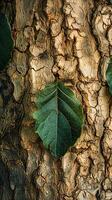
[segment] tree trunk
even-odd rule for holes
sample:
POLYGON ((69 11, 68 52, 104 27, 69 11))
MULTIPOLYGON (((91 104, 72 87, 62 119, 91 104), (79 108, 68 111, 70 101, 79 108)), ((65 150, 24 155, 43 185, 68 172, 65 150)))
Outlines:
POLYGON ((112 200, 112 112, 111 97, 108 90, 105 74, 109 57, 112 53, 112 6, 105 0, 24 0, 3 1, 1 8, 7 15, 11 24, 14 41, 14 48, 12 58, 7 70, 0 73, 0 173, 0 200, 96 200, 112 200), (67 85, 72 88, 82 103, 85 117, 85 123, 80 137, 74 146, 70 148, 62 158, 57 160, 45 149, 39 137, 35 133, 34 122, 32 114, 36 109, 35 102, 36 93, 43 88, 48 83, 54 81, 57 77, 67 85))

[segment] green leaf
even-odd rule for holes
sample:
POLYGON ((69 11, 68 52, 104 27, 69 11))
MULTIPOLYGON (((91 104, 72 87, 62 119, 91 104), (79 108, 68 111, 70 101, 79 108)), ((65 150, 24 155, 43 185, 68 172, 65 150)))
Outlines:
POLYGON ((106 73, 106 77, 109 88, 109 91, 112 96, 112 56, 109 61, 109 62, 106 73))
POLYGON ((36 129, 36 133, 38 133, 44 144, 46 148, 50 150, 52 155, 57 158, 58 158, 64 155, 70 146, 74 144, 78 137, 80 136, 82 127, 84 120, 82 107, 80 102, 79 102, 74 94, 69 88, 65 87, 63 83, 58 81, 59 82, 52 83, 48 85, 41 91, 39 93, 37 96, 37 100, 36 104, 37 104, 38 111, 33 114, 34 118, 36 122, 35 129, 36 129))
POLYGON ((3 70, 8 63, 11 56, 11 52, 13 47, 13 41, 12 39, 10 27, 8 22, 7 19, 4 14, 0 13, 0 70, 3 70))

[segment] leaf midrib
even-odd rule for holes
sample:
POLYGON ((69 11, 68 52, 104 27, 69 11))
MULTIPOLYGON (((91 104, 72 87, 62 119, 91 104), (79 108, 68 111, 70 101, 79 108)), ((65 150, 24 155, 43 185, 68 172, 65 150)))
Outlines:
MULTIPOLYGON (((57 111, 56 109, 57 114, 56 121, 56 139, 55 152, 55 156, 57 155, 57 151, 56 153, 57 149, 57 145, 58 137, 57 131, 58 133, 57 129, 58 131, 58 87, 57 86, 59 85, 56 85, 57 89, 56 90, 56 105, 57 111)), ((58 83, 57 82, 57 84, 58 84, 58 83)))

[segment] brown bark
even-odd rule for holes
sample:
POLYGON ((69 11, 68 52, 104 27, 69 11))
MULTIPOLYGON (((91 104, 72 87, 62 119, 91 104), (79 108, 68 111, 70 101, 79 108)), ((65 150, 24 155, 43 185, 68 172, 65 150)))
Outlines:
POLYGON ((0 147, 0 200, 89 200, 112 200, 112 113, 111 98, 108 91, 105 74, 109 57, 112 53, 112 6, 105 0, 78 0, 17 0, 8 2, 6 10, 4 9, 5 3, 3 3, 3 9, 7 14, 12 25, 12 30, 15 44, 14 45, 13 55, 7 71, 0 74, 0 134, 1 138, 0 147), (75 145, 69 149, 67 153, 61 159, 55 160, 48 151, 46 151, 39 137, 35 134, 34 125, 32 114, 35 110, 35 95, 40 90, 48 83, 54 81, 57 77, 74 90, 81 101, 83 106, 85 117, 85 124, 83 128, 81 136, 75 145))

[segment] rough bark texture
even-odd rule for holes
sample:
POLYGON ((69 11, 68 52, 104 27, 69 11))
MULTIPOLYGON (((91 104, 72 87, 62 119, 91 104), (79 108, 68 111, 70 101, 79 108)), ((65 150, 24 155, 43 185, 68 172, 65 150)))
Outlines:
POLYGON ((0 73, 0 168, 0 200, 95 200, 112 200, 112 109, 111 98, 109 94, 105 76, 106 69, 110 54, 112 54, 112 5, 105 0, 41 0, 12 0, 3 2, 0 8, 6 13, 12 26, 12 30, 15 43, 11 62, 8 67, 7 71, 0 73), (85 115, 85 124, 81 136, 75 145, 71 147, 62 159, 56 160, 45 150, 39 137, 35 135, 34 126, 34 122, 32 118, 32 112, 35 111, 35 94, 48 83, 54 81, 56 77, 62 80, 67 85, 73 89, 82 103, 85 115))

